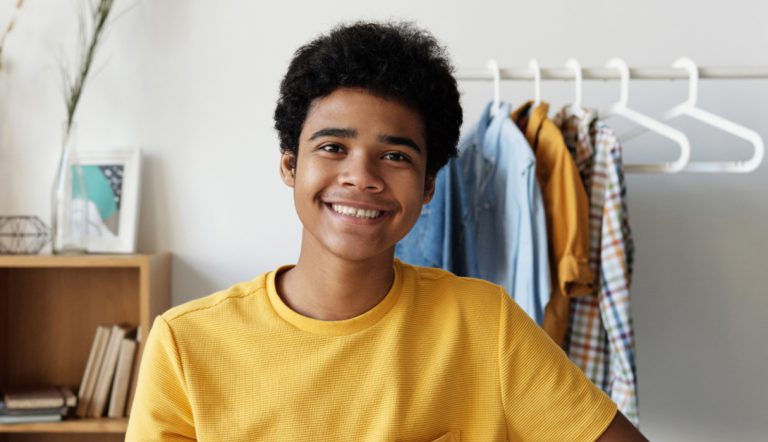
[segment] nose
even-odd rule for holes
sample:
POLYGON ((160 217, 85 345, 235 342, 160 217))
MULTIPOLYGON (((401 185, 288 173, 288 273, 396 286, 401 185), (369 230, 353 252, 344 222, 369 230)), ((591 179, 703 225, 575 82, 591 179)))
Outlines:
POLYGON ((340 184, 346 188, 353 188, 361 191, 374 192, 380 192, 384 187, 384 183, 377 169, 376 159, 371 158, 367 155, 350 155, 345 161, 345 166, 339 177, 340 184))

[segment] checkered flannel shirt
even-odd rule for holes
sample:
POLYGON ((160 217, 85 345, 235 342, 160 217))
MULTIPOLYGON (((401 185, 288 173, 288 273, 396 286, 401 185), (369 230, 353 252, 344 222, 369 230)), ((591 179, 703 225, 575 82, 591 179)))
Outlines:
POLYGON ((564 347, 570 357, 592 381, 612 397, 624 415, 636 426, 639 422, 635 357, 635 345, 630 306, 630 287, 634 248, 629 226, 626 202, 626 188, 623 172, 621 147, 615 134, 606 124, 598 120, 594 111, 586 111, 583 116, 575 115, 567 106, 555 117, 581 174, 590 202, 590 265, 598 278, 595 296, 576 297, 571 300, 570 324, 564 347))

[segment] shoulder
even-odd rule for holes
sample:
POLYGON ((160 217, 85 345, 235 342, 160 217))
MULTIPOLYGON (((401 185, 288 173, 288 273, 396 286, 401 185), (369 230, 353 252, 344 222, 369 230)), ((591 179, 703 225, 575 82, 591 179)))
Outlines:
POLYGON ((480 279, 475 278, 458 276, 451 272, 438 268, 418 266, 405 263, 400 261, 406 280, 413 278, 416 283, 428 287, 439 287, 444 288, 449 287, 455 290, 468 290, 482 292, 495 292, 501 289, 499 285, 480 279))
POLYGON ((226 314, 228 310, 237 309, 239 304, 247 301, 262 294, 266 295, 267 278, 270 273, 265 273, 250 281, 242 282, 234 285, 228 288, 201 298, 195 299, 171 308, 161 315, 164 320, 170 324, 187 319, 197 319, 203 316, 208 316, 214 314, 219 315, 226 314))
POLYGON ((421 304, 433 307, 441 305, 454 305, 458 307, 484 311, 491 310, 498 311, 503 299, 507 297, 501 286, 484 280, 474 278, 458 276, 448 271, 436 268, 415 266, 401 262, 406 288, 414 290, 415 298, 419 300, 421 304))

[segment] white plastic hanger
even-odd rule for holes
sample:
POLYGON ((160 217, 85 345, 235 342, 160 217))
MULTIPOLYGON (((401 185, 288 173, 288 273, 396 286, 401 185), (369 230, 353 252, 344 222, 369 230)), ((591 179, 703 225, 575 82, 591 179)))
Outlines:
POLYGON ((534 102, 532 108, 533 109, 539 106, 541 102, 541 71, 539 63, 536 59, 530 59, 528 67, 533 71, 534 77, 534 102))
POLYGON ((754 154, 748 161, 718 162, 689 162, 684 171, 707 172, 731 172, 744 173, 754 171, 762 162, 764 155, 764 142, 758 133, 719 116, 696 107, 699 74, 696 64, 690 58, 679 58, 672 66, 676 68, 685 68, 689 74, 689 99, 664 113, 663 118, 668 120, 681 115, 686 115, 741 138, 746 140, 754 145, 754 154))
POLYGON ((585 112, 581 105, 582 99, 582 70, 578 61, 574 58, 569 58, 566 62, 566 68, 570 69, 574 71, 575 94, 574 101, 571 106, 571 113, 579 118, 584 118, 585 112))
POLYGON ((619 70, 621 78, 620 100, 610 107, 606 115, 619 115, 635 123, 674 141, 680 146, 680 155, 677 160, 667 163, 645 164, 625 164, 624 169, 629 172, 658 172, 675 173, 681 171, 689 161, 690 155, 690 144, 685 134, 680 131, 638 112, 628 108, 629 82, 629 69, 625 61, 619 58, 614 58, 607 63, 605 67, 619 70))
POLYGON ((501 109, 500 98, 500 70, 497 61, 494 59, 490 59, 487 64, 488 69, 492 70, 494 81, 494 97, 493 104, 491 108, 491 115, 495 117, 499 113, 501 109))

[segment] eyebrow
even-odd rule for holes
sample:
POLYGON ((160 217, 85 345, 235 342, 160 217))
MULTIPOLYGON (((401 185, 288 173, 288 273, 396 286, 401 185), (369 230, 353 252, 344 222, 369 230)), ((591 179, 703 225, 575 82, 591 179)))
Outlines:
POLYGON ((309 140, 310 141, 314 140, 314 139, 326 136, 334 137, 347 138, 356 138, 358 134, 355 129, 333 128, 324 128, 313 133, 309 140))
POLYGON ((379 141, 387 144, 400 145, 408 147, 421 155, 422 151, 418 145, 411 139, 406 137, 394 136, 383 134, 378 137, 379 141))
MULTIPOLYGON (((358 134, 357 130, 344 128, 324 128, 313 133, 309 139, 309 141, 326 136, 344 138, 356 138, 358 134)), ((378 137, 378 141, 386 144, 406 146, 418 153, 421 154, 422 150, 418 145, 418 144, 408 137, 396 136, 384 134, 380 134, 378 137)))

